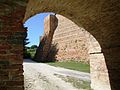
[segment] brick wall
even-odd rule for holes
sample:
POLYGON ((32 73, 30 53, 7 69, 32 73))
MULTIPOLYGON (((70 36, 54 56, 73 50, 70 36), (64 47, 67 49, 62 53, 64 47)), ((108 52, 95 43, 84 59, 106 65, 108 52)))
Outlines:
POLYGON ((89 63, 89 55, 88 50, 89 52, 89 48, 88 45, 89 47, 88 39, 90 36, 90 34, 83 28, 79 27, 73 22, 65 17, 61 15, 56 15, 56 16, 58 19, 58 26, 55 31, 53 38, 53 44, 57 44, 58 51, 56 57, 57 60, 60 61, 71 60, 82 61, 86 63, 89 63))
POLYGON ((23 24, 22 22, 25 12, 25 7, 22 7, 18 5, 16 7, 16 5, 14 6, 13 2, 10 2, 10 0, 8 2, 4 1, 2 3, 0 2, 1 6, 0 4, 0 90, 24 90, 24 84, 23 69, 23 65, 22 67, 23 61, 23 42, 25 35, 26 30, 23 28, 23 24), (10 7, 9 5, 10 3, 10 7))

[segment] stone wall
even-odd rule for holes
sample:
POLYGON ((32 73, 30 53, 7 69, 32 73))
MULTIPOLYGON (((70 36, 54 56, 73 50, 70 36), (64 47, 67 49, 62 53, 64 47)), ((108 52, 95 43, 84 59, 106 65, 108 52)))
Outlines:
POLYGON ((90 67, 91 79, 91 88, 94 88, 94 90, 111 90, 110 87, 111 89, 110 85, 109 78, 108 70, 106 64, 104 55, 101 49, 101 47, 98 41, 91 35, 89 36, 88 37, 89 49, 88 53, 89 52, 90 67))
POLYGON ((44 20, 44 34, 41 38, 39 46, 36 52, 34 60, 37 61, 41 62, 45 62, 48 61, 48 55, 50 51, 52 41, 54 32, 58 24, 58 21, 55 15, 51 15, 47 16, 44 20))
POLYGON ((105 89, 106 90, 110 90, 110 88, 109 83, 110 85, 108 71, 106 65, 105 58, 102 52, 101 51, 101 47, 98 41, 88 32, 83 28, 79 27, 74 23, 70 20, 60 15, 56 15, 56 16, 58 19, 58 26, 55 31, 53 38, 53 42, 54 44, 58 43, 57 44, 58 51, 56 56, 57 60, 61 61, 70 60, 75 60, 89 63, 90 62, 91 81, 91 87, 95 89, 96 90, 101 90, 105 89))
POLYGON ((60 61, 71 60, 82 61, 86 63, 89 63, 89 57, 88 59, 89 55, 88 50, 89 49, 88 45, 89 47, 88 39, 90 36, 90 35, 87 31, 86 32, 84 28, 79 27, 73 22, 65 17, 61 15, 58 15, 57 13, 56 17, 58 18, 58 26, 55 31, 53 38, 53 44, 57 44, 58 51, 56 57, 57 60, 60 61))

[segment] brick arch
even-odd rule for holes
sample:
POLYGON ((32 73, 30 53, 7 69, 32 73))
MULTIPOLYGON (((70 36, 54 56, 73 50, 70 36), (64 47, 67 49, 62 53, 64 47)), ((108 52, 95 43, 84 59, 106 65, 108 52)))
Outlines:
MULTIPOLYGON (((96 0, 98 1, 92 0, 36 0, 36 3, 35 0, 20 0, 21 1, 15 0, 1 0, 0 2, 1 6, 0 11, 1 9, 0 16, 0 67, 0 89, 3 90, 3 89, 16 90, 16 89, 23 90, 23 79, 22 72, 23 74, 22 67, 22 56, 20 53, 19 57, 16 52, 20 52, 21 54, 22 47, 23 33, 20 33, 24 31, 21 23, 22 23, 21 19, 23 19, 24 14, 26 5, 25 1, 29 1, 28 5, 27 6, 26 14, 24 19, 23 22, 29 18, 30 17, 38 13, 43 12, 54 12, 62 15, 70 19, 78 25, 83 27, 89 32, 97 39, 100 44, 102 48, 102 54, 96 53, 98 54, 95 54, 93 59, 95 60, 98 56, 104 55, 106 64, 107 66, 110 80, 111 90, 119 90, 120 84, 120 57, 119 59, 120 53, 120 12, 120 1, 118 0, 96 0), (8 12, 9 9, 10 13, 5 13, 8 12), (6 7, 6 5, 10 6, 6 7), (11 7, 13 7, 10 9, 9 7, 11 7), (13 71, 16 70, 16 72, 13 71), (4 8, 4 4, 5 8, 4 8)), ((97 84, 94 80, 93 88, 96 90, 102 90, 99 88, 100 87, 96 88, 94 87, 97 86, 97 84)), ((103 73, 97 74, 99 73, 93 73, 93 75, 97 75, 99 78, 99 75, 105 77, 103 76, 107 76, 103 73)), ((103 87, 103 84, 99 83, 98 86, 103 87)), ((106 78, 105 80, 100 82, 106 82, 106 78)), ((104 69, 103 72, 105 72, 104 69)))
MULTIPOLYGON (((106 48, 111 47, 111 43, 108 39, 111 39, 118 31, 113 28, 115 25, 116 24, 120 22, 118 20, 114 21, 117 15, 116 14, 118 13, 118 9, 117 5, 113 7, 111 6, 117 3, 117 0, 113 2, 113 1, 102 0, 100 1, 90 1, 78 0, 75 2, 72 0, 66 1, 68 0, 62 0, 58 2, 59 1, 50 0, 38 1, 34 2, 33 0, 29 0, 26 11, 24 20, 22 21, 24 22, 29 18, 36 14, 46 12, 52 12, 57 13, 64 16, 68 18, 78 25, 78 26, 83 27, 95 37, 99 42, 102 47, 106 48), (107 32, 109 36, 108 38, 106 34, 106 39, 104 35, 107 32), (110 12, 110 10, 114 10, 116 12, 112 13, 110 12), (116 33, 112 30, 111 29, 111 28, 115 30, 116 32, 116 33), (104 38, 104 39, 102 40, 99 38, 104 38), (106 16, 109 15, 109 17, 106 16), (105 4, 108 3, 110 4, 105 4), (105 22, 105 26, 104 24, 105 22), (104 40, 104 42, 102 41, 104 40), (112 35, 109 35, 110 34, 112 35)), ((113 43, 118 43, 116 42, 111 42, 113 43)), ((119 46, 118 44, 117 46, 119 46)), ((119 3, 118 4, 119 6, 119 3)))
MULTIPOLYGON (((103 49, 99 52, 101 53, 94 52, 92 56, 93 56, 92 59, 96 59, 99 61, 98 59, 104 60, 105 61, 104 63, 108 66, 105 68, 108 68, 109 76, 111 87, 112 90, 120 88, 119 87, 119 85, 115 82, 119 82, 119 76, 113 73, 120 73, 120 70, 118 70, 120 62, 118 57, 120 54, 116 53, 119 52, 120 41, 119 28, 120 30, 119 24, 120 20, 119 7, 120 5, 119 0, 109 0, 111 1, 105 0, 101 0, 97 1, 93 0, 93 1, 80 0, 76 0, 76 2, 73 0, 59 0, 61 1, 49 0, 39 1, 33 2, 33 0, 29 0, 29 2, 26 11, 25 17, 23 21, 23 22, 32 16, 38 13, 45 12, 54 12, 58 14, 60 14, 68 18, 78 25, 78 26, 83 27, 94 36, 99 43, 102 48, 103 49), (116 67, 116 64, 118 68, 114 68, 116 67), (102 57, 103 58, 98 58, 100 57, 102 57)), ((98 83, 95 79, 93 82, 94 84, 92 85, 95 90, 99 90, 100 89, 99 87, 101 87, 105 88, 109 90, 110 89, 109 84, 109 82, 105 81, 102 78, 98 85, 98 83), (106 87, 102 82, 104 82, 108 84, 108 86, 106 87), (99 86, 97 87, 95 86, 99 86)), ((101 71, 99 70, 101 72, 96 73, 97 77, 103 78, 107 76, 105 73, 106 73, 106 70, 101 71)), ((95 66, 96 64, 94 60, 95 66)))
MULTIPOLYGON (((92 34, 95 38, 100 38, 98 37, 97 37, 96 33, 94 33, 92 32, 94 28, 93 29, 93 25, 94 27, 98 27, 97 23, 96 23, 99 18, 99 13, 101 5, 101 4, 100 0, 99 2, 94 1, 90 2, 92 1, 83 1, 77 0, 77 2, 72 1, 74 0, 69 1, 65 0, 57 1, 52 0, 48 1, 49 0, 39 1, 33 2, 33 0, 29 0, 29 2, 27 6, 25 17, 23 21, 24 22, 29 18, 36 14, 46 12, 53 12, 64 16, 68 18, 78 25, 78 26, 83 27, 92 34), (100 7, 98 8, 94 8, 96 6, 96 2, 97 4, 98 2, 97 7, 100 7), (94 7, 90 6, 93 5, 94 7), (80 7, 75 7, 78 6, 80 7)), ((98 33, 102 32, 100 31, 102 30, 98 30, 98 33)), ((97 39, 98 41, 100 40, 98 39, 97 39)))

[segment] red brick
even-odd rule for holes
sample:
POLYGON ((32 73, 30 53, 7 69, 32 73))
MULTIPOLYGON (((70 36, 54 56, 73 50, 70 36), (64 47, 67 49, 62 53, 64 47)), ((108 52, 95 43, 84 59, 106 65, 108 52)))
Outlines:
POLYGON ((12 81, 23 80, 24 78, 24 76, 22 75, 17 75, 12 77, 12 81))
POLYGON ((11 64, 22 64, 23 63, 23 59, 22 55, 9 55, 8 58, 9 56, 9 60, 11 64))
POLYGON ((4 81, 9 80, 9 76, 7 75, 0 75, 0 81, 4 81))
POLYGON ((8 90, 6 86, 0 86, 0 90, 8 90))
POLYGON ((9 74, 14 77, 15 76, 22 75, 23 73, 23 68, 21 68, 21 69, 13 71, 12 70, 9 74))
POLYGON ((1 50, 0 48, 0 54, 5 54, 8 53, 4 50, 1 50))
POLYGON ((17 53, 21 55, 22 53, 23 55, 23 50, 10 50, 10 53, 16 54, 17 53))
POLYGON ((17 54, 17 51, 16 54, 12 55, 8 55, 9 59, 12 60, 10 59, 15 60, 19 60, 23 59, 22 56, 23 55, 17 54))
POLYGON ((4 59, 4 61, 8 60, 8 55, 1 55, 0 53, 0 61, 3 61, 4 59))
POLYGON ((18 86, 11 87, 13 86, 9 87, 7 87, 7 90, 24 90, 24 87, 20 86, 16 87, 18 86))
POLYGON ((12 32, 0 32, 0 36, 4 36, 2 35, 7 36, 13 35, 12 34, 12 32))
POLYGON ((7 50, 11 49, 11 46, 6 44, 0 44, 0 49, 4 49, 7 50))
POLYGON ((9 72, 6 70, 2 69, 1 71, 0 69, 0 75, 3 75, 1 76, 5 75, 9 75, 9 72))
POLYGON ((24 85, 24 81, 7 81, 6 84, 8 86, 17 86, 15 87, 20 86, 24 85))

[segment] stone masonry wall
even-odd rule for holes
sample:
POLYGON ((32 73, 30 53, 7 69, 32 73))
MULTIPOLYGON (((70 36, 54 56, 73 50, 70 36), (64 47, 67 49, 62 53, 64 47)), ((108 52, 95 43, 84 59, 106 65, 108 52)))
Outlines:
POLYGON ((101 51, 101 47, 97 40, 89 33, 82 28, 77 26, 77 25, 68 19, 60 15, 57 15, 58 21, 58 26, 55 32, 53 39, 53 43, 57 43, 57 46, 59 50, 57 54, 57 59, 60 60, 72 59, 81 61, 89 63, 90 62, 91 81, 91 87, 95 89, 96 90, 101 90, 105 89, 106 90, 110 90, 110 85, 108 71, 106 65, 105 58, 102 52, 101 51))
POLYGON ((88 45, 89 47, 88 39, 90 35, 87 31, 84 31, 86 30, 82 28, 77 26, 77 25, 70 20, 60 15, 56 15, 56 16, 58 19, 58 26, 55 31, 53 38, 53 43, 56 44, 57 44, 58 51, 56 57, 56 59, 60 61, 69 60, 73 60, 82 61, 88 63, 89 63, 89 57, 88 59, 89 55, 88 50, 89 49, 88 45))
POLYGON ((90 66, 91 80, 91 88, 94 88, 94 90, 111 90, 110 88, 110 84, 108 70, 106 64, 104 55, 101 49, 101 47, 97 40, 91 35, 86 37, 88 37, 89 48, 89 52, 88 50, 89 54, 90 66))
POLYGON ((51 15, 47 16, 44 20, 44 34, 41 39, 40 42, 39 46, 35 55, 35 58, 33 58, 37 61, 45 62, 48 61, 48 56, 51 46, 53 35, 55 30, 57 26, 58 21, 55 15, 51 15))

